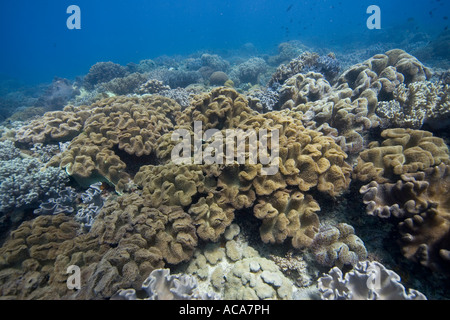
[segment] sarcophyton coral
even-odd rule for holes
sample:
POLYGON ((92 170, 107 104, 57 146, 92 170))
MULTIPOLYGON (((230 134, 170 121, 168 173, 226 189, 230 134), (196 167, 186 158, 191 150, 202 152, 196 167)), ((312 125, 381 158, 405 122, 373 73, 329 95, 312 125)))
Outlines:
POLYGON ((334 266, 341 268, 345 265, 355 266, 360 261, 367 259, 367 251, 363 242, 360 238, 355 235, 355 231, 353 227, 344 223, 340 223, 335 226, 321 226, 314 238, 311 247, 311 249, 317 261, 321 264, 329 267, 334 266))
POLYGON ((387 182, 405 173, 412 173, 423 170, 441 163, 445 164, 449 163, 449 151, 443 139, 434 136, 431 132, 419 130, 398 128, 384 130, 380 135, 385 139, 381 144, 377 142, 371 142, 368 149, 361 152, 358 161, 357 165, 354 170, 354 178, 364 182, 368 182, 373 180, 379 183, 387 182))
POLYGON ((148 196, 153 206, 157 207, 161 205, 177 205, 186 207, 192 204, 193 198, 199 194, 207 194, 208 189, 215 187, 216 182, 213 175, 208 173, 208 168, 197 165, 177 165, 169 163, 170 164, 155 166, 142 166, 136 175, 134 181, 143 188, 144 194, 148 196))
POLYGON ((266 198, 260 198, 254 208, 254 213, 256 217, 262 220, 262 224, 260 231, 263 242, 268 243, 282 243, 287 237, 292 238, 292 245, 296 248, 301 248, 310 246, 319 226, 319 218, 315 212, 320 210, 318 203, 309 195, 305 195, 300 192, 290 192, 286 190, 281 190, 266 198))
POLYGON ((376 215, 382 218, 395 217, 401 221, 398 226, 401 237, 401 243, 403 254, 408 258, 432 269, 446 273, 450 271, 450 201, 448 195, 450 191, 450 167, 442 163, 438 166, 432 167, 419 172, 403 174, 397 182, 379 184, 374 181, 362 187, 360 192, 364 195, 363 200, 367 207, 367 214, 376 215))
POLYGON ((306 127, 320 131, 334 139, 341 147, 345 152, 356 154, 364 148, 365 138, 369 129, 376 128, 379 124, 379 119, 375 112, 377 104, 377 98, 375 92, 368 90, 355 99, 352 99, 352 90, 347 86, 343 86, 328 88, 329 84, 324 80, 319 82, 313 87, 313 92, 320 93, 316 96, 312 95, 312 99, 296 102, 298 99, 289 98, 283 103, 282 108, 288 108, 294 111, 303 113, 302 119, 306 127))
POLYGON ((406 290, 402 284, 400 276, 393 271, 388 269, 378 262, 363 261, 358 263, 352 270, 343 275, 342 271, 335 266, 330 272, 319 279, 318 286, 323 300, 426 300, 425 295, 418 291, 413 289, 406 290))
MULTIPOLYGON (((288 94, 285 99, 280 92, 280 106, 304 113, 303 119, 306 127, 321 131, 335 139, 345 152, 356 155, 364 148, 369 129, 376 128, 382 122, 376 112, 378 106, 385 104, 390 104, 396 93, 400 90, 401 86, 407 85, 416 86, 414 82, 426 80, 431 77, 430 71, 414 57, 399 49, 395 49, 375 56, 360 64, 354 65, 342 74, 331 88, 326 80, 318 78, 314 81, 312 80, 300 82, 299 89, 306 85, 297 95, 289 93, 292 86, 283 85, 288 94)), ((304 76, 297 75, 300 79, 304 76)), ((379 108, 381 113, 383 108, 379 108)))
POLYGON ((197 237, 191 217, 178 206, 161 206, 157 209, 152 207, 148 201, 136 194, 121 196, 115 201, 107 202, 98 215, 94 224, 91 229, 90 234, 98 234, 102 243, 106 243, 119 249, 123 248, 130 253, 134 253, 138 263, 139 270, 144 273, 152 267, 151 261, 160 260, 172 264, 176 264, 189 259, 197 243, 197 237))
MULTIPOLYGON (((146 96, 141 98, 115 97, 102 100, 90 106, 66 107, 65 112, 73 116, 59 120, 60 114, 47 114, 37 122, 50 118, 56 117, 59 128, 64 128, 65 119, 79 118, 77 129, 78 136, 73 139, 65 152, 51 160, 51 165, 57 165, 63 168, 83 186, 87 186, 98 181, 107 181, 114 185, 118 191, 122 191, 130 176, 138 170, 133 165, 140 162, 142 157, 149 156, 156 147, 158 138, 163 134, 173 129, 174 119, 181 108, 176 102, 170 99, 158 96, 146 96)), ((39 141, 41 136, 47 137, 52 131, 54 126, 52 121, 47 121, 34 129, 32 133, 25 131, 27 139, 22 138, 24 134, 18 133, 18 142, 36 141, 35 136, 39 141)), ((51 140, 56 140, 60 137, 50 134, 51 140)), ((63 140, 69 138, 66 132, 60 139, 63 140)))
POLYGON ((179 207, 162 206, 157 209, 150 206, 148 202, 137 194, 122 196, 106 203, 98 215, 89 233, 77 235, 81 226, 71 218, 62 214, 54 216, 40 216, 34 220, 25 222, 13 233, 0 250, 0 274, 2 274, 0 289, 3 296, 12 296, 24 299, 57 298, 99 299, 112 297, 120 288, 130 288, 139 289, 144 279, 155 269, 162 268, 166 263, 175 264, 189 260, 197 243, 195 228, 189 215, 179 207), (82 289, 74 292, 67 288, 66 281, 68 277, 66 271, 69 265, 76 265, 82 269, 82 289), (24 282, 16 282, 19 277, 24 282))
POLYGON ((62 290, 67 291, 66 283, 57 281, 63 275, 55 271, 55 262, 58 258, 60 248, 63 243, 76 237, 77 232, 79 225, 63 214, 53 216, 40 216, 34 220, 25 222, 11 233, 10 239, 6 241, 0 250, 0 294, 3 298, 20 299, 59 298, 59 294, 62 290))
POLYGON ((394 99, 389 101, 379 101, 376 112, 384 121, 384 126, 400 127, 421 128, 424 123, 428 123, 434 127, 442 127, 443 123, 447 125, 450 112, 450 86, 447 84, 445 85, 440 82, 436 83, 428 81, 418 81, 407 85, 403 84, 399 85, 393 92, 394 99))
POLYGON ((217 187, 216 174, 219 174, 213 166, 187 165, 178 165, 170 164, 155 166, 143 166, 135 177, 135 182, 143 188, 143 193, 150 201, 153 206, 158 207, 161 205, 176 205, 181 206, 189 212, 193 219, 194 223, 197 227, 197 232, 200 238, 207 240, 217 241, 218 237, 222 234, 227 226, 231 223, 234 218, 234 209, 230 205, 218 203, 218 201, 211 191, 217 187))
POLYGON ((331 91, 331 87, 327 80, 319 73, 310 72, 306 74, 298 74, 291 77, 286 80, 279 90, 279 95, 278 108, 283 109, 287 108, 289 109, 300 104, 308 102, 322 99, 325 95, 331 91))
POLYGON ((393 91, 402 83, 407 84, 417 81, 423 81, 431 78, 432 72, 413 56, 400 49, 393 49, 382 54, 378 54, 362 63, 353 66, 343 73, 339 78, 337 82, 338 87, 343 85, 352 88, 352 99, 360 97, 366 90, 370 90, 374 92, 380 101, 389 100, 393 97, 393 91))
POLYGON ((89 111, 79 112, 73 112, 71 107, 67 107, 62 111, 47 112, 39 119, 31 121, 31 123, 20 128, 16 134, 16 142, 32 144, 37 143, 48 143, 64 141, 69 141, 78 135, 82 131, 84 122, 89 115, 89 111))
POLYGON ((177 124, 181 126, 193 126, 194 121, 201 121, 205 130, 213 128, 220 130, 226 128, 236 128, 239 123, 245 120, 253 114, 256 114, 252 109, 248 107, 248 102, 246 98, 233 89, 224 87, 219 87, 206 94, 197 95, 191 105, 191 106, 184 110, 183 114, 177 120, 177 124))
POLYGON ((294 112, 270 112, 263 116, 259 115, 251 118, 241 124, 240 128, 257 130, 266 129, 277 129, 279 133, 279 171, 275 175, 266 177, 256 174, 253 179, 256 195, 268 195, 277 190, 282 189, 286 186, 295 187, 304 192, 316 186, 319 191, 336 196, 346 190, 350 182, 351 167, 345 162, 347 155, 334 141, 331 137, 326 137, 320 132, 305 128, 294 112))

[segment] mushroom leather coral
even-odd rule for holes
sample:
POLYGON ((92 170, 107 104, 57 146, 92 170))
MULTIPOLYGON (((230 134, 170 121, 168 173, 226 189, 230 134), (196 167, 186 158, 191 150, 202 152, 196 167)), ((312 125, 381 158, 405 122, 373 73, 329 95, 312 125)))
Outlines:
POLYGON ((373 180, 379 183, 387 182, 405 173, 412 173, 423 170, 441 163, 445 164, 449 163, 449 151, 443 139, 434 136, 431 132, 419 130, 398 128, 385 130, 380 134, 385 140, 380 144, 376 142, 369 143, 369 148, 361 152, 356 166, 353 173, 354 178, 364 182, 373 180))

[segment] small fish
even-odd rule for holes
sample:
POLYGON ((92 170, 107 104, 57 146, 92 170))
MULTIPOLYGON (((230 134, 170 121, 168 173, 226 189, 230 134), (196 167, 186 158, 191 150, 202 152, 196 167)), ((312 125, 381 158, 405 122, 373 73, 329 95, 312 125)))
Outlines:
POLYGON ((290 6, 289 4, 289 6, 286 10, 286 12, 290 11, 292 9, 293 5, 292 3, 290 6))
POLYGON ((444 30, 448 30, 448 26, 447 25, 444 29, 444 30))
POLYGON ((412 22, 415 20, 413 19, 415 18, 411 17, 407 19, 407 22, 412 22))
POLYGON ((444 20, 448 20, 448 16, 444 16, 443 18, 444 20))

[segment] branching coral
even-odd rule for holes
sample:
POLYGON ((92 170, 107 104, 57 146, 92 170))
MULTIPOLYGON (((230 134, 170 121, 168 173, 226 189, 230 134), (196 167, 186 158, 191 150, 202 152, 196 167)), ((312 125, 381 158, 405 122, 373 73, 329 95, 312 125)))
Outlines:
POLYGON ((393 91, 394 100, 386 101, 379 101, 376 112, 380 117, 384 118, 385 126, 420 128, 424 123, 428 123, 438 127, 442 126, 442 123, 447 123, 450 112, 450 87, 441 83, 436 83, 428 81, 419 81, 406 85, 402 84, 393 91))

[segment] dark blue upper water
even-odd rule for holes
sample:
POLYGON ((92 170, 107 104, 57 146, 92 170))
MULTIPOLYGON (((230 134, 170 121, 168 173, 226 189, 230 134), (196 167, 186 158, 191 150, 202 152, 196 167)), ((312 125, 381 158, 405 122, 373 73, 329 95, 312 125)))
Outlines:
POLYGON ((410 1, 363 0, 359 1, 333 0, 224 0, 220 1, 208 0, 134 0, 130 1, 118 0, 42 0, 38 1, 22 0, 1 0, 0 5, 0 74, 29 83, 50 82, 54 76, 73 78, 87 73, 91 65, 99 61, 111 61, 122 64, 160 56, 178 54, 185 55, 206 50, 225 52, 239 48, 250 42, 261 52, 274 52, 279 43, 288 40, 299 40, 307 45, 337 49, 366 45, 391 40, 400 42, 409 32, 424 32, 437 35, 447 27, 450 10, 450 1, 442 0, 410 1), (369 30, 365 24, 370 15, 365 12, 371 4, 379 5, 381 12, 381 30, 369 30), (66 13, 67 7, 74 4, 81 8, 81 30, 69 30, 65 24, 70 15, 66 13))

